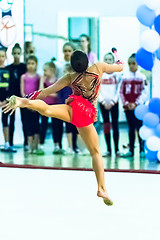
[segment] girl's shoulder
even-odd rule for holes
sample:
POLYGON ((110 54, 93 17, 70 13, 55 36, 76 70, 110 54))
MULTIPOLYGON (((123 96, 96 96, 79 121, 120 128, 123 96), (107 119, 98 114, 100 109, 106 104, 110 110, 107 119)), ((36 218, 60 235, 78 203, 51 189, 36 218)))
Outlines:
POLYGON ((67 73, 65 76, 67 80, 68 78, 68 81, 72 82, 73 81, 76 79, 79 74, 80 73, 72 72, 71 73, 67 73))
POLYGON ((22 73, 21 78, 23 78, 27 77, 27 72, 23 74, 22 73))
POLYGON ((26 66, 26 63, 20 62, 19 65, 24 66, 26 66))
POLYGON ((36 73, 36 76, 39 80, 41 78, 40 74, 36 73))
POLYGON ((146 78, 145 74, 141 72, 138 70, 136 73, 137 77, 142 79, 145 80, 146 80, 146 78))
POLYGON ((21 62, 20 61, 19 67, 26 70, 27 68, 26 69, 26 64, 21 62))
POLYGON ((96 75, 100 75, 100 77, 102 77, 103 71, 102 70, 102 66, 100 62, 97 62, 92 65, 93 66, 88 67, 87 71, 93 73, 98 74, 96 75))

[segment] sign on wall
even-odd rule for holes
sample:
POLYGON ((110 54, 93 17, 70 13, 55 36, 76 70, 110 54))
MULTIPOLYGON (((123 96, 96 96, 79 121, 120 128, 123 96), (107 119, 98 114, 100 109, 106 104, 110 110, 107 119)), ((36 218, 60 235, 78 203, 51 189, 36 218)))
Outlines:
POLYGON ((7 52, 8 61, 6 62, 10 63, 12 62, 12 58, 11 53, 12 48, 16 42, 20 44, 23 49, 24 39, 24 5, 23 0, 0 0, 0 44, 8 49, 7 52))

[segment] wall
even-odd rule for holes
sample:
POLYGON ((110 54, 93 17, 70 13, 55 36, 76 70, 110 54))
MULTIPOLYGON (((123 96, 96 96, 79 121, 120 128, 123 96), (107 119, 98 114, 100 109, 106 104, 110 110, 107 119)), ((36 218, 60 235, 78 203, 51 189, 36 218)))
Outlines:
MULTIPOLYGON (((67 16, 86 16, 109 17, 122 17, 135 16, 136 10, 139 5, 145 1, 140 0, 130 1, 125 0, 121 1, 115 0, 117 1, 111 1, 99 0, 98 4, 94 4, 94 2, 90 0, 86 1, 87 0, 82 0, 78 3, 72 0, 64 1, 60 0, 55 2, 50 0, 41 1, 40 4, 38 0, 25 0, 25 10, 26 16, 25 20, 27 24, 33 24, 34 32, 38 32, 43 33, 55 35, 64 35, 65 30, 59 27, 61 24, 61 16, 65 19, 67 19, 67 16)), ((34 43, 37 49, 37 55, 40 61, 39 64, 39 70, 41 73, 42 66, 42 62, 48 61, 52 56, 58 56, 60 50, 63 43, 63 40, 58 41, 55 39, 49 39, 45 37, 34 36, 34 43)), ((67 24, 67 20, 62 20, 64 29, 67 24)))

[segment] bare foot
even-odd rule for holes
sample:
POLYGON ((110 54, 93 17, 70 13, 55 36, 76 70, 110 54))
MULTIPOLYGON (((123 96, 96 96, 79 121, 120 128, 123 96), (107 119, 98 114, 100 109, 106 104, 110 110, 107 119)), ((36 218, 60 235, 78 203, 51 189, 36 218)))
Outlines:
POLYGON ((29 100, 24 98, 17 97, 13 95, 14 96, 11 96, 8 100, 7 98, 7 102, 2 106, 2 111, 5 113, 10 112, 10 116, 16 109, 16 108, 20 107, 22 108, 26 107, 29 100))
POLYGON ((98 197, 102 197, 105 204, 109 206, 113 205, 113 202, 109 197, 106 191, 105 193, 103 190, 98 190, 97 195, 98 197))

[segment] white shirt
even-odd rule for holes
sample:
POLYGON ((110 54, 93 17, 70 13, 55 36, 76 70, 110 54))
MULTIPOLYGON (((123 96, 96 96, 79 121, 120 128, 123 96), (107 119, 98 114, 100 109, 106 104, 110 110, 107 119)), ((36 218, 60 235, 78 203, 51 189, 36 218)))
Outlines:
POLYGON ((112 73, 110 74, 104 73, 102 77, 101 88, 98 101, 101 103, 107 103, 111 101, 111 100, 115 102, 113 103, 117 103, 119 98, 120 88, 121 83, 120 74, 118 73, 112 73))

